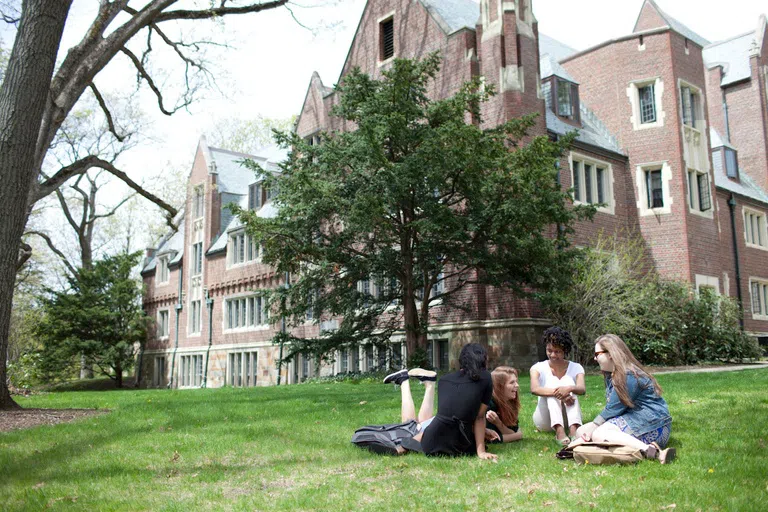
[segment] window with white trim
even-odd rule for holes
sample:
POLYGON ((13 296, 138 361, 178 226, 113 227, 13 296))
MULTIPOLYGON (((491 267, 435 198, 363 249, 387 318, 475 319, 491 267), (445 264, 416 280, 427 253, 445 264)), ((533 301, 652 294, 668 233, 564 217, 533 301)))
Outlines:
POLYGON ((262 207, 262 190, 261 183, 255 183, 250 185, 249 184, 248 204, 249 210, 256 210, 262 207))
POLYGON ((202 274, 202 258, 203 254, 202 247, 202 242, 199 242, 192 245, 192 276, 196 276, 202 274))
POLYGON ((763 317, 760 319, 768 319, 768 281, 754 279, 750 279, 751 312, 753 317, 763 317))
POLYGON ((349 349, 345 348, 339 351, 339 373, 346 374, 349 370, 349 349))
POLYGON ((156 356, 154 359, 153 371, 152 384, 153 387, 160 387, 165 385, 166 373, 166 360, 165 356, 156 356))
POLYGON ((744 207, 743 210, 743 218, 745 234, 745 239, 748 246, 759 248, 764 248, 768 247, 768 234, 766 222, 766 214, 758 211, 744 207))
POLYGON ((169 309, 158 310, 157 331, 157 336, 160 338, 167 338, 169 335, 169 309))
POLYGON ((652 78, 631 82, 626 89, 626 93, 630 102, 632 114, 630 120, 634 130, 638 130, 665 126, 664 123, 665 114, 663 110, 662 99, 664 88, 664 82, 659 78, 652 78))
POLYGON ((688 195, 689 205, 692 210, 704 212, 712 209, 711 195, 709 177, 707 173, 702 172, 692 169, 688 169, 688 195))
POLYGON ((701 106, 701 95, 699 90, 687 85, 681 85, 680 89, 681 99, 681 108, 683 124, 697 129, 696 123, 701 120, 701 114, 700 110, 701 106))
POLYGON ((637 88, 638 94, 640 120, 640 124, 654 123, 657 121, 656 106, 656 100, 654 88, 654 83, 650 83, 637 88))
POLYGON ((190 334, 199 334, 201 331, 201 309, 202 300, 192 300, 190 303, 190 334))
POLYGON ((203 354, 195 354, 191 355, 182 355, 180 358, 180 387, 199 387, 202 385, 203 367, 203 354))
POLYGON ((204 185, 201 184, 193 188, 193 206, 192 204, 193 219, 197 219, 204 216, 204 185))
POLYGON ((654 169, 650 170, 645 170, 645 182, 646 186, 645 190, 646 194, 646 204, 649 209, 664 207, 664 199, 662 177, 662 169, 654 169))
POLYGON ((565 80, 555 79, 556 89, 557 108, 556 113, 560 116, 569 118, 573 117, 573 103, 571 83, 565 80))
POLYGON ((722 151, 724 167, 725 167, 727 177, 732 178, 739 178, 738 165, 738 158, 737 151, 731 148, 723 147, 722 151))
POLYGON ((254 239, 243 230, 240 230, 229 234, 228 246, 229 264, 231 266, 257 261, 259 260, 261 253, 261 247, 254 239))
POLYGON ((572 154, 570 158, 574 200, 581 203, 592 204, 602 204, 604 208, 600 210, 613 212, 612 169, 609 164, 579 155, 572 154))
POLYGON ((228 330, 233 329, 245 329, 268 325, 269 316, 269 312, 266 298, 258 295, 239 297, 226 299, 224 306, 225 313, 224 324, 224 328, 228 330))
POLYGON ((170 259, 170 255, 165 255, 158 257, 157 266, 157 276, 156 280, 157 284, 164 284, 169 282, 170 278, 169 263, 170 259))
POLYGON ((239 351, 237 352, 229 352, 227 360, 227 385, 234 387, 252 387, 257 385, 257 371, 258 353, 255 351, 239 351))
POLYGON ((394 57, 394 28, 393 17, 384 20, 379 23, 379 48, 380 46, 379 57, 379 61, 385 61, 394 57))

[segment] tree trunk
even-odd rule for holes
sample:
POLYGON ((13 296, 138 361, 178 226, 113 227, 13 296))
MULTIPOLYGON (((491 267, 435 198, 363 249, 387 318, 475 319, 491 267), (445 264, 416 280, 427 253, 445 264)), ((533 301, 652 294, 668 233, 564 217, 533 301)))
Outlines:
POLYGON ((35 164, 35 153, 42 117, 47 103, 51 79, 63 30, 72 0, 26 0, 4 80, 0 89, 0 173, 4 178, 0 193, 0 262, 0 410, 19 408, 10 396, 7 380, 7 353, 14 284, 19 256, 20 239, 28 217, 28 197, 39 171, 35 164))
POLYGON ((116 385, 118 389, 123 387, 123 371, 121 365, 118 363, 115 368, 116 381, 116 385))

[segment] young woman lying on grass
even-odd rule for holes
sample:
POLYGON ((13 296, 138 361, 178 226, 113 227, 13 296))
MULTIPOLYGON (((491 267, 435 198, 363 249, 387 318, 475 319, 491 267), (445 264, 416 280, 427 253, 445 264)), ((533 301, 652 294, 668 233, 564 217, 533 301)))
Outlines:
MULTIPOLYGON (((384 381, 401 385, 401 418, 403 422, 413 420, 419 422, 419 431, 413 438, 404 440, 397 453, 403 453, 407 450, 423 452, 427 455, 468 455, 475 454, 482 459, 496 460, 497 456, 485 450, 485 439, 508 442, 520 439, 523 435, 512 430, 516 427, 516 417, 503 412, 500 418, 496 410, 493 424, 500 430, 486 429, 486 415, 493 396, 493 377, 486 371, 487 353, 481 345, 469 344, 463 348, 459 358, 461 370, 442 376, 439 384, 438 413, 433 416, 436 373, 422 369, 402 370, 387 376, 384 381), (417 417, 410 389, 408 377, 416 377, 425 384, 425 395, 417 417)), ((497 401, 505 404, 518 393, 513 397, 505 396, 497 401)), ((517 388, 515 383, 509 389, 517 388)), ((510 410, 517 410, 511 404, 510 410)))
POLYGON ((611 333, 598 337, 595 343, 595 358, 604 374, 606 390, 606 406, 593 421, 584 425, 577 431, 585 441, 610 442, 618 443, 641 450, 647 459, 657 459, 663 464, 670 462, 675 458, 676 452, 674 448, 665 449, 670 436, 672 420, 666 402, 662 397, 662 390, 654 377, 649 374, 637 360, 621 338, 611 333))
POLYGON ((533 416, 533 423, 539 431, 555 431, 556 441, 566 447, 571 441, 569 436, 575 436, 578 428, 582 425, 581 409, 577 395, 583 395, 585 391, 585 371, 581 365, 566 359, 573 346, 570 333, 558 327, 551 327, 544 332, 541 340, 547 355, 547 360, 534 364, 530 370, 530 383, 531 393, 539 397, 533 416), (569 427, 569 434, 566 434, 565 426, 569 427))

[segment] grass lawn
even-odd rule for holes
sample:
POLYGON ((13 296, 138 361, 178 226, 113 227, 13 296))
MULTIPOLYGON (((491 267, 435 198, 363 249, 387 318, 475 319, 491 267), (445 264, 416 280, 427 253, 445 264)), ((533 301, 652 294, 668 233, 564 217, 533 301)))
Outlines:
MULTIPOLYGON (((767 510, 768 500, 768 369, 733 372, 659 375, 674 421, 670 445, 678 448, 678 459, 669 466, 647 461, 631 466, 590 466, 555 460, 553 435, 534 432, 531 417, 536 399, 525 393, 521 418, 523 441, 490 449, 499 455, 498 465, 471 458, 435 459, 413 454, 403 457, 376 456, 349 444, 354 428, 365 424, 390 423, 399 419, 399 391, 392 386, 375 383, 315 383, 273 388, 172 391, 162 390, 83 392, 59 392, 17 399, 23 407, 52 408, 107 408, 113 412, 71 423, 0 434, 0 510, 68 509, 73 510, 409 510, 590 510, 767 510)), ((601 377, 588 376, 583 408, 585 421, 598 413, 604 400, 601 377)), ((420 395, 423 387, 412 385, 415 394, 420 395)), ((521 380, 522 388, 528 390, 528 379, 521 380)))

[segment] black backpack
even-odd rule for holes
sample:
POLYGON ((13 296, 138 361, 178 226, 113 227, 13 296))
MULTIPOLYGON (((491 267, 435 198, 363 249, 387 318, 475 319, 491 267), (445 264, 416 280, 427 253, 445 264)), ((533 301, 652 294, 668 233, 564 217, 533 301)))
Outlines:
POLYGON ((374 453, 397 455, 397 447, 401 445, 403 440, 413 437, 419 432, 417 421, 412 420, 398 424, 376 425, 365 426, 357 429, 352 437, 351 442, 359 447, 367 449, 374 453))

